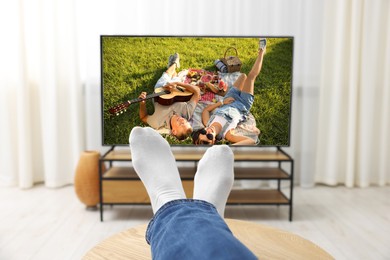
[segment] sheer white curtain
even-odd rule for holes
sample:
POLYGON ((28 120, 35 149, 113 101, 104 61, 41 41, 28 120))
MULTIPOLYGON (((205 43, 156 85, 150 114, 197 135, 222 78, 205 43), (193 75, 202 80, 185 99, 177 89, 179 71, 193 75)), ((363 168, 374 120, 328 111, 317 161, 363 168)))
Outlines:
POLYGON ((176 0, 138 0, 134 1, 116 0, 86 0, 82 1, 40 0, 29 0, 10 1, 0 9, 2 39, 0 43, 0 82, 1 86, 0 115, 1 120, 0 135, 0 185, 16 185, 28 187, 43 180, 50 188, 72 183, 74 168, 82 149, 106 150, 101 146, 100 77, 100 34, 212 35, 252 35, 295 36, 291 141, 291 146, 287 150, 295 159, 295 179, 301 186, 312 186, 316 183, 366 186, 372 184, 384 185, 389 182, 390 141, 388 136, 390 108, 389 102, 390 42, 389 2, 385 0, 346 0, 342 1, 280 0, 200 0, 195 2, 176 0))
POLYGON ((1 118, 0 139, 0 163, 2 167, 0 177, 0 185, 17 185, 22 188, 30 188, 34 183, 44 181, 47 187, 58 187, 72 182, 74 169, 80 153, 84 146, 84 137, 82 98, 82 87, 79 77, 79 68, 77 59, 76 34, 76 25, 74 1, 24 1, 7 1, 2 4, 0 19, 2 37, 0 45, 1 69, 0 79, 1 89, 0 114, 1 118))
POLYGON ((316 181, 327 184, 333 185, 341 183, 349 187, 357 186, 364 187, 371 184, 384 185, 390 183, 390 139, 389 135, 390 121, 390 2, 378 0, 374 1, 358 0, 348 1, 326 1, 325 8, 323 62, 321 85, 318 136, 318 144, 316 158, 316 181))
POLYGON ((0 162, 3 166, 0 177, 0 184, 16 184, 22 187, 29 187, 35 182, 44 181, 49 186, 58 186, 72 182, 73 172, 79 153, 83 149, 94 149, 105 151, 101 144, 100 96, 100 56, 99 35, 106 34, 227 35, 248 35, 295 36, 294 56, 294 88, 291 147, 289 150, 296 159, 297 179, 312 184, 313 175, 312 152, 314 148, 312 142, 307 141, 307 137, 315 138, 311 126, 315 124, 320 66, 322 1, 315 2, 302 0, 290 1, 283 0, 271 1, 200 0, 195 3, 177 0, 163 1, 154 0, 130 1, 115 0, 111 1, 55 1, 43 0, 29 1, 19 0, 1 9, 2 15, 3 34, 8 36, 8 41, 2 41, 2 71, 7 72, 1 75, 2 95, 0 115, 4 123, 1 128, 1 151, 0 162), (83 114, 86 121, 83 125, 83 114))

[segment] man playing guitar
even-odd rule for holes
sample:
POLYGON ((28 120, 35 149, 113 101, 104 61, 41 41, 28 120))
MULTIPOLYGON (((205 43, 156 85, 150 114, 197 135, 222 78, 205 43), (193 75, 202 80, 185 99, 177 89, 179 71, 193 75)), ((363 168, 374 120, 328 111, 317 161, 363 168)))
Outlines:
POLYGON ((141 121, 147 124, 157 130, 163 128, 170 129, 171 134, 179 140, 183 140, 191 134, 193 129, 188 121, 193 115, 196 105, 200 98, 200 91, 198 87, 190 84, 184 83, 178 80, 176 70, 176 68, 180 68, 179 55, 180 54, 176 53, 169 57, 168 68, 157 82, 155 88, 156 89, 161 87, 166 90, 172 90, 175 88, 182 91, 187 91, 192 93, 192 96, 188 102, 176 102, 168 106, 159 104, 158 102, 154 102, 154 112, 151 116, 147 112, 145 100, 147 93, 143 91, 138 98, 144 100, 140 102, 140 109, 139 114, 141 121))

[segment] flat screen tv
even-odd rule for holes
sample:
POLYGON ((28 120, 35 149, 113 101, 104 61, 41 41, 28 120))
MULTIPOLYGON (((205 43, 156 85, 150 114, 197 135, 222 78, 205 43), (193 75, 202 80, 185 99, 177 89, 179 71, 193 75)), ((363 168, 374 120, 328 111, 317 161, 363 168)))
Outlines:
POLYGON ((128 145, 129 134, 134 126, 149 126, 155 129, 172 145, 203 145, 212 143, 234 145, 278 146, 285 147, 290 145, 291 106, 292 97, 293 53, 294 37, 242 36, 172 36, 128 35, 102 35, 100 39, 101 49, 102 134, 102 143, 109 146, 128 145))

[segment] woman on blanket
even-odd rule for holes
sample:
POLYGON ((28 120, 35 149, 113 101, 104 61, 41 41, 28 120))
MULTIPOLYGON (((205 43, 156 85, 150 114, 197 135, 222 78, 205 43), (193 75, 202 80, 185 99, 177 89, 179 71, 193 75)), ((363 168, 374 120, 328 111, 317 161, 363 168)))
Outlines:
POLYGON ((250 145, 255 144, 254 140, 248 137, 234 134, 234 130, 239 122, 243 121, 250 111, 254 100, 254 84, 255 80, 260 73, 266 48, 266 39, 260 39, 258 55, 252 68, 248 75, 241 74, 234 83, 232 88, 227 92, 223 100, 217 103, 207 106, 202 113, 202 122, 207 127, 193 132, 192 136, 194 144, 206 144, 211 145, 215 143, 215 141, 223 138, 235 145, 250 145), (210 118, 210 113, 215 110, 212 116, 210 118))

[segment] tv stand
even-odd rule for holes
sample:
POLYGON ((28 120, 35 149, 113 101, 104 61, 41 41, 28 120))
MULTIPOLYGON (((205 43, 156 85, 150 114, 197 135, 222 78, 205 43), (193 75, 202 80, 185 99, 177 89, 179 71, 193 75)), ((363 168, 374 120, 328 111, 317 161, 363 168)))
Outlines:
MULTIPOLYGON (((292 221, 292 215, 293 203, 292 204, 293 193, 294 160, 280 147, 267 148, 255 147, 231 147, 234 153, 235 165, 235 180, 276 180, 278 185, 274 188, 238 189, 233 189, 228 198, 227 205, 285 205, 289 206, 289 220, 292 221), (281 181, 289 181, 288 192, 283 191, 281 185, 281 181), (246 162, 246 165, 240 166, 237 162, 246 162), (266 163, 266 165, 259 166, 258 163, 266 163)), ((146 190, 131 165, 131 155, 129 149, 114 149, 117 147, 113 146, 99 159, 100 207, 100 217, 103 222, 103 205, 127 205, 131 204, 144 205, 149 205, 150 201, 146 190), (106 163, 108 166, 104 172, 102 165, 106 163), (126 162, 119 165, 117 164, 120 162, 126 162)), ((177 162, 193 162, 194 166, 187 166, 179 167, 179 171, 184 189, 188 198, 192 197, 193 191, 193 181, 198 161, 201 159, 206 149, 198 149, 198 147, 180 147, 180 150, 172 149, 173 153, 177 162)))

